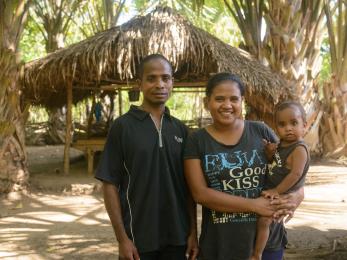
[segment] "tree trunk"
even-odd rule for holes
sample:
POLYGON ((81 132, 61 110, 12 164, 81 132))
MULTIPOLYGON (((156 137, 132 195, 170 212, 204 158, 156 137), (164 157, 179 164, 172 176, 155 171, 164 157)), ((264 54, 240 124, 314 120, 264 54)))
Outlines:
POLYGON ((24 127, 23 116, 20 110, 18 80, 18 73, 19 67, 16 61, 16 55, 14 51, 0 46, 0 66, 1 70, 0 75, 0 194, 15 191, 25 190, 28 185, 28 180, 29 174, 27 164, 27 159, 24 140, 24 127))
POLYGON ((324 5, 324 10, 326 15, 330 49, 331 66, 332 76, 330 82, 325 83, 323 87, 324 93, 324 114, 321 127, 321 137, 323 141, 323 150, 326 157, 338 158, 347 155, 347 72, 347 41, 347 2, 338 1, 332 6, 327 0, 324 5))
POLYGON ((347 152, 347 113, 346 109, 347 99, 347 93, 343 93, 340 86, 339 81, 333 76, 331 81, 324 84, 324 113, 322 122, 321 127, 321 131, 320 136, 323 141, 323 152, 325 156, 336 159, 342 156, 346 156, 347 152))
POLYGON ((49 110, 47 111, 49 116, 48 123, 47 138, 49 139, 45 141, 49 144, 63 144, 65 141, 65 131, 66 125, 65 118, 66 116, 62 113, 62 109, 58 108, 54 108, 56 109, 49 110))
POLYGON ((17 52, 20 36, 22 32, 30 2, 27 0, 14 1, 0 0, 0 94, 0 194, 5 192, 25 190, 28 185, 28 180, 29 174, 27 164, 27 159, 25 147, 24 128, 24 117, 20 107, 20 89, 18 80, 19 76, 20 66, 18 60, 17 52))

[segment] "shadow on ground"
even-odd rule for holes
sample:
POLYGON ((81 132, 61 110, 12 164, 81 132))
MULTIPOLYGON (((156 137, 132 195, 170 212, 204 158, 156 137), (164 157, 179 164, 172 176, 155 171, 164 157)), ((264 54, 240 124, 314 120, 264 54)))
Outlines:
MULTIPOLYGON (((9 201, 6 197, 0 198, 0 259, 101 259, 117 259, 118 246, 105 210, 103 204, 100 191, 100 183, 91 176, 87 176, 87 166, 82 154, 73 149, 71 155, 72 161, 70 175, 66 176, 62 172, 62 162, 63 146, 51 147, 29 147, 30 178, 31 192, 19 200, 9 201)), ((318 259, 347 259, 347 206, 345 202, 347 198, 345 189, 347 177, 346 167, 318 165, 311 168, 306 189, 305 200, 297 211, 288 226, 288 233, 290 243, 285 255, 285 259, 311 260, 318 259)), ((201 222, 201 214, 197 217, 201 222)))
POLYGON ((64 196, 57 195, 32 194, 23 198, 20 205, 13 204, 14 208, 9 209, 9 216, 0 219, 0 259, 10 259, 20 257, 20 259, 93 259, 97 258, 104 259, 115 259, 118 251, 116 242, 101 199, 95 195, 64 196))

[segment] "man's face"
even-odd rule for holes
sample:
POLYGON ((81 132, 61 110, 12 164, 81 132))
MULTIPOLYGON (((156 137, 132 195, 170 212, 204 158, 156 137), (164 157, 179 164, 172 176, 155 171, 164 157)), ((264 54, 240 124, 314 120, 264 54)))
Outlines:
POLYGON ((139 87, 143 94, 144 102, 150 105, 160 105, 165 104, 169 97, 171 93, 173 84, 173 80, 171 68, 169 64, 164 60, 159 58, 151 60, 144 64, 143 73, 142 77, 139 81, 139 87))

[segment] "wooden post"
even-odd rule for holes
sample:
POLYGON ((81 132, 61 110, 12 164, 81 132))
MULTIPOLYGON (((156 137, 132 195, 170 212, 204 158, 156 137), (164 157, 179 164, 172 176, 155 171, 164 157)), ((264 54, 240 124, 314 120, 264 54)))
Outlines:
POLYGON ((91 132, 91 126, 93 121, 93 117, 96 103, 95 96, 95 94, 93 94, 92 105, 90 112, 88 116, 87 129, 87 138, 90 138, 91 132))
POLYGON ((87 154, 88 170, 88 175, 93 175, 94 161, 94 152, 91 148, 87 148, 87 154))
POLYGON ((119 87, 118 94, 118 100, 119 112, 119 116, 123 115, 122 114, 122 92, 120 88, 119 87))
POLYGON ((72 117, 72 81, 70 81, 67 86, 67 101, 66 120, 66 134, 65 139, 64 158, 64 174, 69 174, 70 160, 70 149, 71 141, 72 117))

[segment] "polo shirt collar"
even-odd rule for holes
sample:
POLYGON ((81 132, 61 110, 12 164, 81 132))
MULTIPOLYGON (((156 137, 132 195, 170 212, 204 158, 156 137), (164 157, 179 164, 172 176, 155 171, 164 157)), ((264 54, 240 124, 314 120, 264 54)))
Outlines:
MULTIPOLYGON (((130 114, 134 116, 138 119, 140 120, 144 120, 148 115, 149 117, 149 113, 141 109, 139 106, 131 105, 129 111, 130 114)), ((169 109, 165 106, 164 115, 167 118, 171 120, 171 117, 169 109)))

